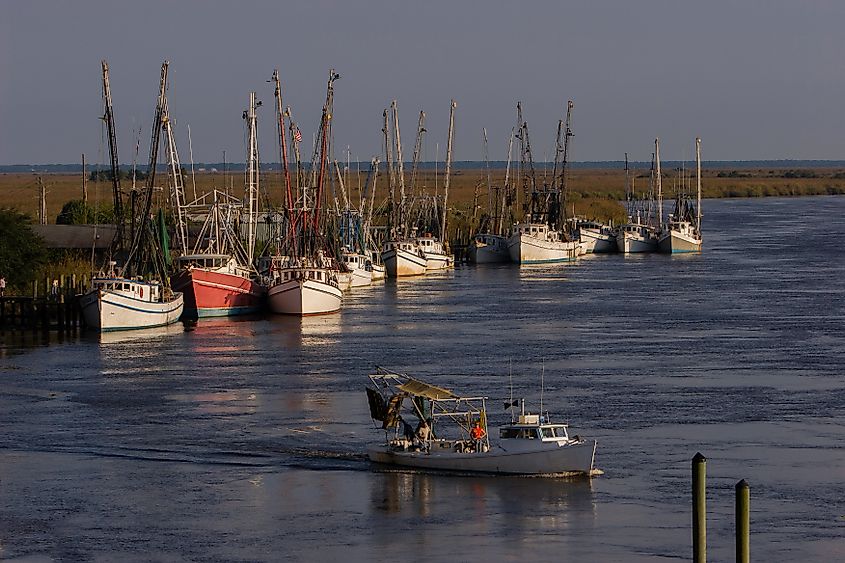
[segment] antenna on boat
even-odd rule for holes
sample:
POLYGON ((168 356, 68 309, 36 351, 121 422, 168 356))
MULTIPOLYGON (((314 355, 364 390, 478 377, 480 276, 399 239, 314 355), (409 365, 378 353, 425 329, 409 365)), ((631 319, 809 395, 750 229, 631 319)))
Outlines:
POLYGON ((542 417, 543 407, 544 385, 544 357, 542 358, 541 377, 541 388, 540 403, 540 407, 539 412, 542 417))
POLYGON ((512 408, 513 404, 513 395, 512 372, 512 360, 513 359, 509 358, 509 403, 508 403, 511 416, 511 423, 513 424, 515 419, 514 418, 514 413, 512 408))

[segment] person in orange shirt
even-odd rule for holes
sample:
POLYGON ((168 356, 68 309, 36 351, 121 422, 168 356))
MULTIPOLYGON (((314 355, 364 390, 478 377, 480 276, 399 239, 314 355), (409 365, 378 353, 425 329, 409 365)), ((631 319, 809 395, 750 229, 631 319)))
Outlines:
POLYGON ((481 425, 479 421, 476 421, 470 433, 471 437, 474 441, 478 442, 484 438, 485 432, 481 425))

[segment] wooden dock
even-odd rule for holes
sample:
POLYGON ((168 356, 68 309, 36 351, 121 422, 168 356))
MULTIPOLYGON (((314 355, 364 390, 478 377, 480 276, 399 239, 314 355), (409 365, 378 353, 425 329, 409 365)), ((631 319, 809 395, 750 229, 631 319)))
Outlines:
POLYGON ((63 278, 60 285, 54 286, 49 283, 45 283, 45 288, 49 288, 50 294, 38 296, 38 284, 33 284, 33 296, 8 296, 0 297, 0 330, 20 330, 74 332, 81 329, 84 325, 78 300, 78 296, 84 289, 82 284, 77 285, 75 279, 66 286, 63 278))

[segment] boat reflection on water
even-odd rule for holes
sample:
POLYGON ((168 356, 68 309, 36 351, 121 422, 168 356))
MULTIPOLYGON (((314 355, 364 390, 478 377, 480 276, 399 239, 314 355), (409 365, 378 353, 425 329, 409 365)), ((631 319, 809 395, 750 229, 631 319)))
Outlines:
POLYGON ((169 325, 153 328, 95 333, 90 332, 86 335, 95 338, 102 344, 111 344, 130 343, 135 341, 144 342, 148 345, 151 340, 168 337, 184 333, 188 328, 179 322, 169 325))
POLYGON ((492 522, 480 522, 489 530, 501 520, 502 534, 538 533, 538 527, 560 529, 577 520, 580 528, 595 519, 596 511, 591 479, 587 478, 525 477, 517 476, 466 476, 389 470, 381 473, 372 481, 371 500, 374 511, 407 517, 427 517, 452 504, 459 497, 472 511, 473 520, 491 519, 492 522))
POLYGON ((266 319, 271 325, 271 331, 281 339, 286 348, 297 348, 323 346, 335 343, 340 340, 342 312, 332 313, 331 314, 299 317, 286 315, 275 315, 266 319))

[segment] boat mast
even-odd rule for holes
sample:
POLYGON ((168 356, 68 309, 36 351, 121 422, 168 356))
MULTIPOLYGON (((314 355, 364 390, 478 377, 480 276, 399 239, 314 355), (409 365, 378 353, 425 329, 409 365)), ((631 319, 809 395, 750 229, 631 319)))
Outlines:
POLYGON ((514 130, 513 127, 509 138, 507 162, 506 167, 506 173, 504 182, 504 186, 501 204, 501 211, 495 234, 502 235, 503 231, 504 213, 506 205, 510 207, 512 200, 510 181, 510 176, 512 152, 514 135, 514 130))
POLYGON ((660 228, 663 222, 663 202, 662 187, 661 172, 659 148, 659 138, 655 138, 655 151, 656 173, 657 204, 657 227, 660 228))
POLYGON ((287 156, 287 144, 285 132, 285 116, 283 108, 283 102, 278 68, 274 70, 272 78, 275 86, 274 94, 276 101, 276 112, 280 157, 280 162, 282 163, 287 212, 287 219, 289 228, 292 228, 293 220, 293 208, 294 204, 292 190, 290 174, 287 156))
POLYGON ((444 248, 446 247, 446 229, 448 192, 450 184, 450 177, 452 160, 454 124, 454 112, 457 106, 456 102, 453 98, 450 103, 450 115, 447 142, 446 168, 445 173, 442 218, 440 233, 440 240, 444 248))
MULTIPOLYGON (((326 172, 326 166, 328 159, 328 147, 333 107, 333 82, 341 77, 334 69, 330 69, 327 87, 326 101, 323 110, 319 135, 319 173, 316 184, 316 194, 314 202, 314 211, 313 226, 315 235, 319 232, 321 203, 326 172)), ((312 180, 314 176, 314 160, 312 157, 312 180)))
POLYGON ((695 144, 696 142, 696 169, 697 191, 696 218, 696 229, 699 239, 702 239, 701 230, 701 167, 700 148, 701 138, 696 137, 695 144))
POLYGON ((151 133, 149 161, 149 168, 140 212, 135 220, 137 227, 125 266, 121 272, 121 276, 152 273, 163 285, 168 286, 169 282, 166 272, 165 260, 157 238, 153 232, 151 222, 151 213, 156 176, 157 160, 160 143, 160 134, 163 127, 163 121, 169 62, 165 60, 161 68, 160 85, 151 133))
POLYGON ((567 215, 566 205, 568 200, 568 185, 567 178, 570 142, 570 138, 574 136, 571 129, 571 116, 574 103, 571 99, 567 101, 567 112, 565 126, 565 133, 563 151, 562 168, 560 178, 560 193, 559 197, 562 199, 561 204, 563 208, 563 217, 565 218, 567 215))
POLYGON ((165 97, 163 111, 163 126, 167 140, 167 157, 170 171, 171 187, 171 206, 175 212, 177 244, 181 251, 182 255, 188 254, 188 242, 187 227, 185 219, 185 194, 180 162, 176 145, 172 121, 170 117, 167 99, 165 97))
POLYGON ((389 124, 388 109, 384 109, 383 116, 384 123, 383 130, 385 146, 385 156, 388 175, 389 193, 389 203, 390 213, 388 217, 389 222, 388 229, 397 229, 399 224, 398 209, 396 204, 395 189, 395 174, 393 166, 393 156, 391 135, 389 124))
POLYGON ((366 183, 365 190, 365 194, 362 203, 361 211, 365 218, 364 222, 362 238, 364 242, 364 248, 367 248, 367 236, 369 235, 372 219, 376 189, 379 164, 380 164, 378 157, 374 157, 371 162, 371 166, 366 183))
POLYGON ((404 234, 408 233, 406 201, 404 177, 404 172, 401 142, 401 138, 398 115, 398 110, 397 101, 393 99, 391 107, 394 125, 395 139, 394 137, 396 152, 396 172, 399 184, 399 196, 400 200, 399 207, 399 221, 404 234))
POLYGON ((249 98, 249 109, 244 113, 244 117, 247 121, 248 135, 247 168, 246 173, 245 194, 248 216, 246 253, 251 263, 254 256, 256 241, 256 232, 257 208, 259 185, 259 160, 257 140, 256 92, 251 92, 249 98))
POLYGON ((102 119, 106 122, 109 141, 110 163, 112 178, 114 209, 116 232, 114 241, 115 249, 118 253, 125 249, 124 216, 122 194, 120 183, 118 152, 111 95, 110 91, 109 68, 107 61, 101 60, 102 71, 104 114, 102 119))
POLYGON ((426 131, 425 126, 425 111, 420 111, 416 138, 413 156, 412 165, 410 189, 413 196, 416 196, 415 184, 422 150, 423 136, 426 131))
POLYGON ((626 204, 629 221, 632 220, 633 213, 632 202, 632 189, 630 181, 629 172, 628 154, 626 151, 625 156, 625 186, 626 204))
MULTIPOLYGON (((487 205, 488 220, 492 222, 495 218, 496 210, 493 209, 493 193, 491 179, 491 175, 489 159, 488 138, 486 128, 483 128, 483 152, 485 163, 488 197, 488 207, 487 205)), ((473 223, 475 220, 478 206, 477 205, 477 184, 476 186, 476 196, 473 209, 473 223)))

